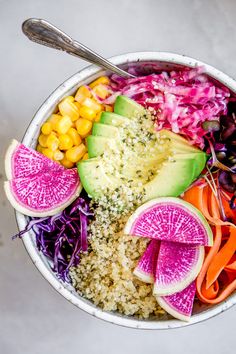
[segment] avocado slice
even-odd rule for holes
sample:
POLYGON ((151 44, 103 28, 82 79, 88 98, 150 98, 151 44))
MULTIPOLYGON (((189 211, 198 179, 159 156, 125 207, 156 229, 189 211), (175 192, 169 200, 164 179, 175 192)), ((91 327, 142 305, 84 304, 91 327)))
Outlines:
POLYGON ((194 152, 200 152, 201 150, 189 144, 188 140, 181 136, 177 134, 172 132, 172 131, 165 129, 163 129, 159 131, 160 138, 165 136, 168 140, 169 139, 173 142, 174 146, 176 142, 177 146, 179 144, 186 145, 194 152))
POLYGON ((93 124, 92 135, 96 136, 100 136, 110 138, 119 139, 119 129, 110 125, 99 123, 95 123, 93 124))
MULTIPOLYGON (((139 157, 131 158, 128 162, 127 160, 124 167, 120 173, 129 178, 137 178, 137 170, 141 169, 142 170, 151 170, 149 169, 155 170, 167 157, 166 153, 158 153, 157 156, 150 158, 151 157, 143 158, 139 157)), ((89 158, 92 158, 100 156, 112 146, 118 145, 118 142, 111 138, 90 135, 87 139, 87 143, 89 158)))
POLYGON ((192 182, 194 178, 195 173, 194 168, 194 160, 190 159, 182 159, 178 160, 165 162, 157 175, 149 182, 144 186, 145 196, 145 201, 155 198, 165 196, 171 196, 176 197, 183 193, 186 189, 192 182))
MULTIPOLYGON (((164 163, 158 174, 149 182, 140 187, 140 192, 144 191, 145 193, 144 201, 163 196, 178 196, 185 191, 187 187, 191 184, 194 178, 195 171, 194 170, 194 161, 190 159, 182 159, 174 161, 169 161, 164 163)), ((107 174, 102 164, 102 160, 99 158, 94 158, 84 161, 78 162, 78 171, 82 184, 88 195, 93 198, 97 198, 101 196, 103 192, 103 189, 109 188, 113 190, 119 186, 122 182, 122 181, 107 174)))
POLYGON ((174 160, 187 159, 192 159, 194 162, 194 171, 195 171, 194 175, 194 179, 196 179, 200 174, 204 168, 207 160, 207 156, 204 152, 200 152, 200 149, 198 153, 197 153, 177 154, 173 156, 174 160))
POLYGON ((99 157, 97 158, 92 158, 78 163, 77 166, 81 182, 87 194, 93 198, 96 198, 102 195, 103 188, 111 188, 113 191, 120 183, 120 181, 108 176, 104 170, 103 163, 102 165, 102 161, 99 157))
POLYGON ((87 145, 89 157, 90 158, 96 157, 102 155, 108 148, 110 146, 117 143, 115 139, 101 136, 95 136, 91 135, 87 137, 86 142, 87 140, 87 145))
POLYGON ((142 106, 126 96, 121 95, 116 98, 116 99, 114 107, 114 111, 115 113, 128 118, 131 118, 138 115, 142 115, 145 114, 145 110, 142 106))
POLYGON ((106 112, 102 112, 100 120, 100 124, 101 123, 114 126, 117 127, 124 126, 129 124, 129 119, 120 115, 116 114, 117 113, 106 112))
POLYGON ((199 153, 202 151, 194 147, 189 144, 186 144, 181 141, 176 140, 172 139, 171 140, 170 142, 171 146, 171 150, 175 153, 199 153))

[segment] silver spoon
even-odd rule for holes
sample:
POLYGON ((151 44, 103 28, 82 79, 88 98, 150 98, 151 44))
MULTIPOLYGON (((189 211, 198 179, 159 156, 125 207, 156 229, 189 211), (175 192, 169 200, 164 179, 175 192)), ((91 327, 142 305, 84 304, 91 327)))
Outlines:
POLYGON ((119 68, 104 58, 94 52, 82 44, 73 39, 53 25, 46 21, 41 19, 30 18, 22 24, 22 31, 30 40, 45 46, 64 51, 70 54, 78 57, 83 59, 104 69, 108 70, 121 76, 127 78, 131 78, 136 77, 119 68))

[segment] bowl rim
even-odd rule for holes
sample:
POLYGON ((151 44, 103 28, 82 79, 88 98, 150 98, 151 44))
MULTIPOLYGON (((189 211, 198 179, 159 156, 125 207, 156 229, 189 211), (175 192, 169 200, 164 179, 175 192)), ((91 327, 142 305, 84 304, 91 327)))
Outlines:
MULTIPOLYGON (((227 300, 217 305, 198 314, 193 315, 188 323, 176 319, 166 320, 143 320, 118 314, 114 312, 107 312, 89 302, 89 301, 80 296, 75 294, 71 287, 66 285, 60 281, 46 264, 42 257, 35 246, 30 231, 24 235, 22 240, 27 251, 32 261, 43 276, 51 285, 56 290, 65 298, 77 307, 86 312, 98 318, 108 322, 126 327, 140 329, 166 329, 183 327, 198 323, 215 316, 233 306, 236 302, 236 293, 232 294, 227 300)), ((178 64, 190 67, 202 65, 205 67, 206 73, 229 88, 229 89, 236 93, 236 81, 216 68, 203 62, 184 55, 166 52, 156 52, 135 52, 114 56, 108 59, 113 63, 117 65, 133 62, 141 61, 168 62, 171 64, 178 64)), ((31 146, 42 120, 48 110, 52 111, 62 98, 70 91, 75 90, 78 85, 81 85, 89 78, 100 75, 105 72, 98 67, 91 65, 76 73, 55 89, 39 108, 33 117, 26 131, 22 141, 26 146, 31 146)), ((26 225, 27 221, 27 217, 17 211, 15 214, 18 227, 21 231, 26 225)))

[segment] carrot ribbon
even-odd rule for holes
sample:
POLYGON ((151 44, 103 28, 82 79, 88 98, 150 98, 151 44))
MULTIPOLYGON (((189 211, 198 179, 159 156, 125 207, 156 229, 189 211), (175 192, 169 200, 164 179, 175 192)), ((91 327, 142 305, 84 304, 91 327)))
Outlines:
POLYGON ((230 294, 236 290, 236 226, 230 222, 226 222, 221 220, 219 203, 211 188, 207 185, 203 186, 196 185, 185 192, 183 199, 192 204, 201 211, 211 226, 214 234, 214 243, 207 254, 200 272, 196 281, 197 295, 200 300, 205 303, 216 304, 226 299, 230 294))

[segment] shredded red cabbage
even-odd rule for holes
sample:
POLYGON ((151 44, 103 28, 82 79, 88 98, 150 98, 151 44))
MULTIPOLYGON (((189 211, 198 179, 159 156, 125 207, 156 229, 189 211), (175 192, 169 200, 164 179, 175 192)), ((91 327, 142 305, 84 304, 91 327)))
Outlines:
POLYGON ((152 111, 157 116, 157 131, 164 128, 183 135, 193 144, 199 146, 202 150, 204 147, 204 137, 208 132, 202 128, 202 124, 206 121, 219 121, 220 116, 227 113, 227 105, 230 95, 230 91, 224 86, 216 86, 204 73, 204 67, 197 67, 193 69, 187 68, 179 71, 165 72, 130 79, 126 79, 115 75, 111 75, 111 80, 110 89, 112 92, 110 96, 102 101, 100 97, 95 98, 100 102, 107 104, 114 103, 116 96, 120 94, 128 96, 152 111))
POLYGON ((89 203, 85 199, 80 197, 62 212, 54 216, 39 218, 31 218, 27 224, 26 228, 12 238, 21 237, 27 232, 32 229, 34 231, 36 238, 36 244, 38 249, 51 261, 52 269, 62 281, 70 282, 69 270, 71 266, 77 266, 80 260, 80 253, 87 251, 88 247, 87 236, 88 219, 93 215, 89 210, 89 203))

